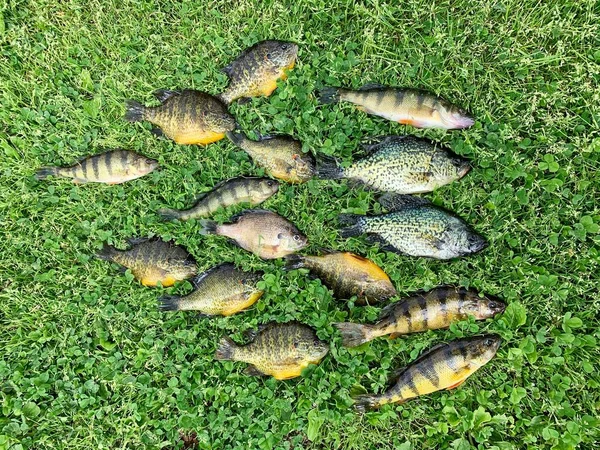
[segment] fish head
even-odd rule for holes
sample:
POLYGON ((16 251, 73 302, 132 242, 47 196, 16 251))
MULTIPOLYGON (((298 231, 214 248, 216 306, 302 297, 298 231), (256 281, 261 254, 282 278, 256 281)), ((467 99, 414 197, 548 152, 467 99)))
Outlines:
POLYGON ((168 272, 176 279, 180 280, 187 279, 196 275, 197 273, 197 266, 195 260, 190 256, 183 260, 176 258, 169 259, 168 264, 168 272))
POLYGON ((468 351, 468 357, 471 363, 480 367, 492 359, 496 353, 501 344, 502 340, 500 336, 492 334, 474 337, 469 340, 468 351))
POLYGON ((483 237, 479 235, 466 224, 457 218, 454 218, 447 228, 442 239, 443 248, 437 248, 445 255, 444 259, 449 259, 472 254, 480 251, 487 247, 488 243, 483 237))
POLYGON ((476 319, 481 320, 489 318, 501 313, 505 310, 506 305, 498 299, 494 297, 479 297, 479 294, 473 290, 467 290, 461 309, 462 314, 473 315, 476 319))
POLYGON ((439 112, 440 114, 440 118, 447 129, 458 129, 469 128, 474 124, 474 120, 465 110, 446 102, 444 102, 441 107, 439 112))
POLYGON ((453 168, 456 175, 459 179, 465 176, 471 169, 471 163, 467 160, 458 156, 450 157, 450 162, 453 168))
POLYGON ((135 159, 133 163, 136 173, 141 174, 147 174, 155 170, 158 166, 158 161, 150 158, 148 158, 142 155, 138 155, 135 159))
POLYGON ((265 272, 259 271, 255 272, 249 272, 245 273, 243 278, 241 281, 245 288, 250 292, 256 291, 256 285, 262 278, 265 272))
POLYGON ((305 357, 308 362, 314 363, 318 362, 326 356, 329 351, 329 346, 326 342, 322 341, 315 335, 313 339, 303 339, 297 343, 297 351, 305 357))
POLYGON ((279 242, 279 247, 284 250, 290 252, 294 252, 299 250, 303 248, 307 245, 308 241, 307 237, 303 234, 302 234, 294 225, 290 224, 278 233, 277 238, 279 242))
POLYGON ((305 181, 313 177, 316 172, 316 168, 311 156, 312 155, 306 154, 297 154, 293 155, 294 161, 292 172, 293 178, 301 181, 305 181))
POLYGON ((204 115, 204 119, 208 127, 211 131, 219 133, 223 133, 230 132, 236 129, 237 125, 235 118, 230 114, 226 111, 213 111, 204 115))
POLYGON ((440 185, 442 185, 459 179, 465 176, 470 171, 471 167, 470 161, 467 160, 457 155, 451 154, 450 155, 445 152, 439 152, 434 155, 430 165, 430 170, 434 175, 434 179, 439 181, 440 185))
POLYGON ((290 42, 273 40, 263 42, 263 49, 266 60, 270 63, 270 65, 279 69, 293 69, 297 57, 298 47, 296 44, 290 42))
POLYGON ((263 202, 269 198, 273 195, 278 192, 279 188, 279 182, 275 180, 266 178, 261 180, 252 188, 251 193, 252 199, 257 203, 263 202))

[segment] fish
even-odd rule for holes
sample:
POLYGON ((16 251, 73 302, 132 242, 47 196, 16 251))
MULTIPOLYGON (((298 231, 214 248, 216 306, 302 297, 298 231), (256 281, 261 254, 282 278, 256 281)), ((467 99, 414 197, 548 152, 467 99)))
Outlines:
POLYGON ((193 278, 194 290, 186 296, 164 296, 159 299, 159 308, 164 311, 199 311, 202 315, 211 316, 219 315, 228 316, 244 310, 251 306, 263 295, 264 291, 257 288, 257 284, 263 276, 263 272, 246 272, 239 270, 232 263, 223 263, 193 278))
POLYGON ((303 183, 311 179, 316 173, 316 167, 315 160, 311 154, 302 152, 302 144, 298 141, 288 136, 263 136, 257 141, 248 139, 246 135, 242 133, 227 132, 227 136, 238 147, 247 152, 257 165, 264 167, 271 176, 289 183, 303 183))
POLYGON ((46 167, 39 170, 34 176, 39 180, 45 179, 49 176, 54 176, 72 179, 73 183, 78 184, 94 182, 112 185, 119 184, 139 178, 155 170, 159 166, 157 161, 131 151, 117 149, 91 156, 86 157, 76 164, 70 167, 46 167))
POLYGON ((201 227, 200 233, 204 235, 211 234, 221 235, 231 239, 240 247, 264 259, 277 259, 298 251, 308 244, 307 237, 298 230, 296 226, 281 216, 271 211, 265 210, 246 210, 230 218, 230 223, 220 224, 211 220, 200 220, 201 227))
POLYGON ((125 120, 131 122, 148 121, 156 125, 152 132, 157 135, 165 135, 180 145, 193 144, 207 145, 224 138, 227 131, 233 131, 236 127, 235 118, 229 113, 226 106, 218 99, 204 92, 189 89, 181 91, 159 90, 154 93, 155 97, 161 102, 161 106, 147 107, 134 100, 126 100, 126 107, 125 120))
POLYGON ((343 345, 347 347, 355 347, 378 337, 389 335, 393 338, 406 334, 450 327, 451 323, 466 319, 471 315, 477 320, 485 320, 505 311, 506 305, 496 297, 481 297, 477 291, 461 287, 443 286, 427 292, 419 292, 401 301, 392 303, 383 308, 378 321, 374 324, 360 324, 348 322, 333 324, 341 332, 343 345))
POLYGON ((135 238, 127 240, 132 247, 128 250, 119 250, 105 243, 102 250, 97 254, 98 258, 116 263, 130 270, 136 279, 146 286, 157 286, 159 282, 164 288, 174 285, 176 281, 181 281, 197 275, 197 267, 194 258, 182 247, 158 238, 135 238))
POLYGON ((221 182, 210 191, 201 195, 197 200, 196 204, 192 208, 185 210, 181 210, 162 208, 156 212, 166 220, 185 220, 208 217, 215 213, 219 209, 243 203, 253 205, 257 205, 265 201, 279 191, 279 182, 268 178, 246 177, 238 177, 221 182))
POLYGON ((244 362, 250 364, 246 371, 249 375, 258 376, 269 375, 280 381, 300 376, 303 370, 311 364, 319 364, 329 351, 329 345, 318 338, 314 330, 305 324, 293 321, 285 323, 269 323, 252 334, 250 343, 246 345, 237 345, 230 337, 223 337, 215 354, 215 360, 227 360, 244 362))
POLYGON ((393 378, 397 380, 393 386, 379 395, 360 395, 354 398, 354 407, 361 412, 378 408, 386 404, 392 403, 401 404, 412 398, 424 395, 444 389, 450 390, 458 387, 470 376, 494 357, 502 341, 498 335, 489 334, 482 336, 471 337, 454 340, 449 343, 439 344, 396 373, 393 378))
POLYGON ((258 43, 247 49, 236 59, 230 64, 223 68, 223 72, 227 75, 230 81, 226 89, 219 97, 226 105, 238 99, 242 99, 240 103, 247 102, 251 97, 270 96, 277 87, 277 79, 287 79, 286 71, 294 67, 298 51, 298 46, 290 42, 267 40, 258 43))
POLYGON ((339 222, 348 226, 340 230, 340 235, 345 238, 362 234, 367 234, 370 242, 381 244, 383 249, 411 256, 432 258, 446 260, 468 255, 481 251, 488 246, 488 242, 461 219, 443 209, 433 205, 426 199, 418 197, 386 194, 379 198, 379 202, 386 208, 391 211, 386 214, 367 216, 348 214, 339 215, 339 222))
POLYGON ((410 136, 388 136, 380 142, 366 147, 370 155, 355 161, 347 167, 342 167, 334 160, 325 160, 318 168, 319 177, 325 179, 346 179, 360 182, 372 189, 400 194, 426 193, 459 179, 466 175, 471 167, 469 161, 458 156, 428 140, 418 138, 410 136))
POLYGON ((387 274, 373 261, 353 253, 322 250, 322 256, 292 254, 286 257, 286 269, 290 270, 302 268, 307 268, 324 282, 324 284, 334 291, 335 297, 339 299, 349 299, 353 296, 357 296, 357 304, 372 304, 395 296, 397 293, 387 274))
POLYGON ((367 85, 357 91, 339 88, 327 87, 319 92, 320 103, 327 104, 344 101, 356 104, 358 109, 368 114, 376 115, 386 119, 419 128, 458 129, 469 128, 474 124, 474 119, 464 110, 439 97, 427 92, 414 89, 405 89, 389 87, 378 85, 367 85))

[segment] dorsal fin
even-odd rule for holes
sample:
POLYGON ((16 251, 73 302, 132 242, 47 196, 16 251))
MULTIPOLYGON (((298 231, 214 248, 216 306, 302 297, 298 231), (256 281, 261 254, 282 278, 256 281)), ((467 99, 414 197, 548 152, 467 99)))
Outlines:
POLYGON ((126 241, 130 246, 134 246, 147 242, 154 240, 158 240, 157 236, 152 238, 142 237, 131 237, 126 239, 126 241))
POLYGON ((359 88, 360 91, 375 89, 382 89, 386 88, 386 86, 382 84, 378 83, 367 83, 359 88))
POLYGON ((230 223, 237 223, 239 220, 247 215, 252 214, 257 215, 261 214, 270 215, 276 214, 273 212, 268 210, 256 209, 248 209, 246 210, 239 212, 241 213, 236 214, 230 218, 230 223))
POLYGON ((384 145, 389 144, 396 141, 406 141, 415 140, 414 136, 402 135, 384 135, 382 136, 378 136, 368 139, 373 142, 369 144, 366 143, 362 144, 363 149, 369 154, 374 152, 384 145))
POLYGON ((214 273, 221 270, 225 270, 236 269, 235 265, 232 263, 223 263, 209 269, 204 272, 197 275, 191 280, 193 285, 197 288, 206 277, 214 273))
POLYGON ((227 75, 229 77, 231 77, 233 69, 233 63, 231 63, 221 69, 221 71, 227 75))
POLYGON ((391 211, 395 211, 400 210, 406 208, 410 208, 432 204, 429 200, 423 197, 419 197, 410 195, 403 195, 399 194, 387 193, 378 198, 378 202, 385 208, 391 211))
POLYGON ((170 98, 177 95, 180 95, 180 92, 172 90, 162 89, 158 89, 152 94, 162 103, 164 103, 170 98))

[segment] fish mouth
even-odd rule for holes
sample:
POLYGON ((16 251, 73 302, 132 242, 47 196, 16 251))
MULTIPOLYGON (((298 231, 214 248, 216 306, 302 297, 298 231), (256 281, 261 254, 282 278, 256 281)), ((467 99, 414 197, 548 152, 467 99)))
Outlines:
POLYGON ((469 173, 472 168, 471 164, 470 162, 466 162, 462 164, 459 169, 459 175, 461 178, 465 176, 468 172, 469 173))
POLYGON ((453 114, 449 121, 453 128, 458 129, 462 129, 471 127, 475 122, 474 118, 466 114, 453 114))

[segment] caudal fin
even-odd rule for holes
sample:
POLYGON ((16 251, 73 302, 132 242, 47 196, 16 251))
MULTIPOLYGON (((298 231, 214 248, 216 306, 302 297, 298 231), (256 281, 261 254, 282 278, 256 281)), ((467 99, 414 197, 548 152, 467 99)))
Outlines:
POLYGON ((103 247, 99 252, 98 250, 97 255, 96 253, 97 258, 104 260, 112 261, 117 251, 114 247, 111 246, 104 242, 103 247))
POLYGON ((373 395, 360 395, 355 397, 354 398, 354 406, 357 411, 361 412, 365 412, 369 410, 375 409, 377 406, 377 397, 373 395))
POLYGON ((158 299, 159 303, 159 309, 162 311, 176 311, 180 310, 180 297, 176 296, 163 296, 158 299))
POLYGON ((199 232, 203 235, 216 234, 217 234, 218 223, 216 221, 210 220, 201 220, 200 222, 201 228, 199 232))
POLYGON ((246 135, 244 134, 245 133, 228 131, 227 133, 226 131, 226 136, 230 139, 232 143, 239 147, 241 147, 244 142, 248 139, 246 135))
POLYGON ((129 122, 135 122, 144 120, 145 110, 146 110, 145 106, 138 102, 133 100, 126 100, 125 105, 126 103, 126 111, 124 119, 129 122))
POLYGON ((355 236, 362 234, 361 227, 359 221, 363 216, 359 215, 351 214, 340 214, 338 217, 338 222, 342 225, 348 225, 348 226, 339 230, 340 236, 345 238, 355 236))
POLYGON ((284 268, 284 270, 292 270, 299 269, 305 267, 304 261, 304 257, 300 255, 296 254, 292 254, 290 255, 289 255, 285 258, 286 262, 284 268))
POLYGON ((319 91, 319 99, 320 103, 327 104, 336 103, 340 101, 340 93, 338 88, 329 87, 319 91))
POLYGON ((35 177, 36 179, 41 180, 45 179, 49 176, 52 176, 57 174, 58 168, 54 167, 44 167, 46 168, 42 168, 36 172, 35 177))
POLYGON ((177 220, 181 218, 181 213, 177 210, 166 208, 161 208, 157 210, 157 214, 164 220, 168 221, 173 220, 177 220))
POLYGON ((333 324, 340 332, 342 336, 342 342, 343 346, 348 347, 355 347, 360 345, 371 340, 369 333, 371 327, 368 325, 357 324, 357 323, 344 322, 333 324))
POLYGON ((343 178, 344 174, 343 168, 340 167, 337 160, 334 158, 321 156, 319 162, 317 170, 317 174, 319 178, 326 179, 338 179, 343 178))
POLYGON ((228 337, 223 337, 216 351, 214 356, 216 360, 233 360, 234 352, 237 347, 237 345, 233 340, 228 337))

